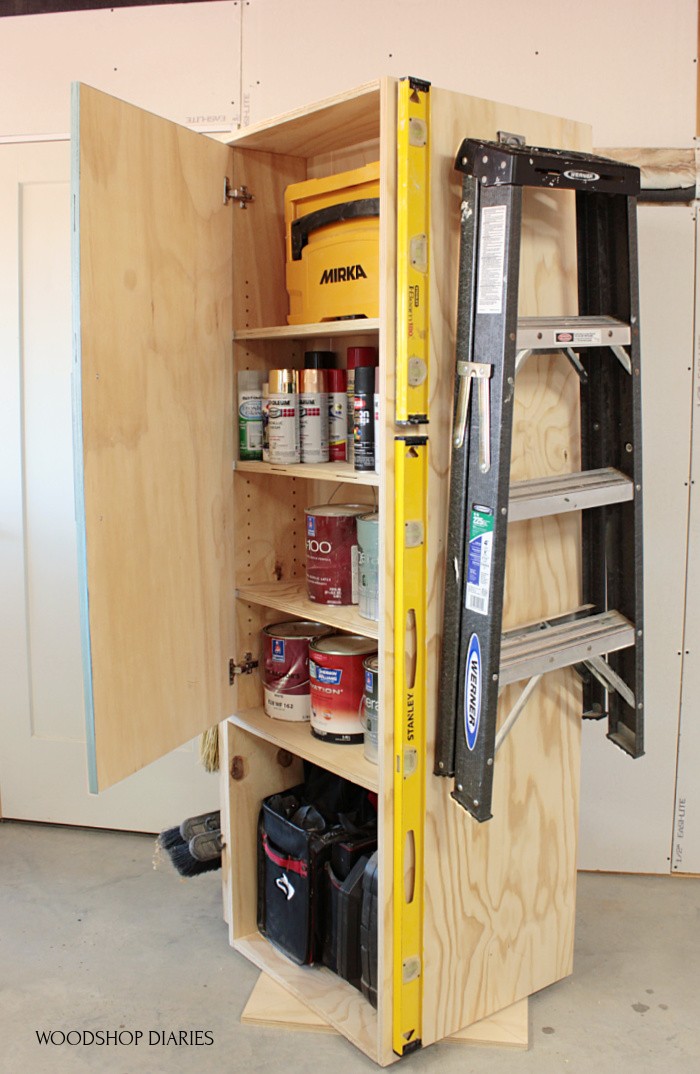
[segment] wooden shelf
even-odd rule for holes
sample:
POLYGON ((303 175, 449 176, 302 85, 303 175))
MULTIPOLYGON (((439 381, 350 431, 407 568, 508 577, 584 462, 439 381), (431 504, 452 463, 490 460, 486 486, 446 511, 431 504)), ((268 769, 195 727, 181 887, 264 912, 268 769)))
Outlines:
MULTIPOLYGON (((357 471, 350 463, 298 464, 287 465, 256 461, 248 461, 234 460, 233 470, 260 474, 281 475, 305 479, 329 481, 339 483, 349 483, 367 486, 379 487, 379 475, 372 471, 357 471)), ((368 503, 368 511, 373 508, 368 503)))
POLYGON ((375 1062, 379 1062, 377 1012, 357 989, 326 968, 318 966, 297 966, 279 952, 259 933, 254 934, 232 940, 234 948, 241 953, 333 1027, 364 1051, 367 1056, 375 1062))
POLYGON ((379 639, 379 623, 360 617, 357 605, 335 606, 312 602, 308 599, 305 580, 297 579, 289 582, 278 582, 254 584, 238 587, 236 591, 236 597, 241 600, 335 627, 343 631, 360 634, 368 638, 379 639))
POLYGON ((285 340, 306 339, 314 337, 328 337, 351 336, 378 333, 380 325, 379 319, 371 318, 357 318, 359 319, 340 320, 298 325, 290 325, 235 329, 233 333, 233 339, 238 342, 248 340, 285 340))
POLYGON ((288 751, 364 788, 379 793, 379 767, 365 759, 363 744, 343 745, 326 742, 313 736, 308 722, 294 722, 275 719, 268 716, 262 708, 247 710, 229 718, 233 724, 288 751))

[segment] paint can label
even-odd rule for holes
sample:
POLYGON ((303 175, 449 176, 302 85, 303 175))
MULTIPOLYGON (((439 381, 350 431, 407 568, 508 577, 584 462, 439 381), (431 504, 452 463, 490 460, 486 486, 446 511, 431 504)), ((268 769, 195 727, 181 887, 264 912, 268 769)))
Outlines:
POLYGON ((379 699, 379 674, 376 656, 365 659, 363 666, 364 670, 364 757, 373 764, 378 764, 379 699))
POLYGON ((378 564, 379 542, 379 526, 378 515, 357 518, 358 567, 358 588, 359 614, 364 618, 375 621, 379 620, 379 577, 378 564))
POLYGON ((362 743, 364 739, 363 716, 364 677, 363 664, 366 654, 358 653, 338 654, 320 652, 311 647, 309 665, 311 696, 311 729, 314 736, 333 743, 346 744, 362 743))
POLYGON ((358 603, 358 560, 356 515, 363 512, 364 508, 359 507, 346 514, 307 514, 306 565, 308 599, 315 602, 330 605, 349 605, 358 603))
POLYGON ((491 580, 494 534, 494 513, 487 507, 474 506, 471 512, 469 535, 469 548, 468 555, 466 597, 465 605, 467 609, 484 615, 488 614, 491 580))
POLYGON ((331 631, 320 624, 301 621, 288 624, 278 624, 272 629, 279 630, 280 626, 290 627, 290 636, 272 636, 265 627, 262 632, 262 653, 263 706, 267 716, 292 721, 308 721, 310 717, 309 646, 313 639, 331 631))

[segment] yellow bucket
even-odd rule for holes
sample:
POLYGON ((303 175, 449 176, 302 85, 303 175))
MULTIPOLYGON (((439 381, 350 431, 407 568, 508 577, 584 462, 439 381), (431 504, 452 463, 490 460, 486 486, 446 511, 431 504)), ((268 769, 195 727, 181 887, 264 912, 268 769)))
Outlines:
POLYGON ((290 312, 287 319, 290 324, 315 323, 328 320, 354 318, 376 318, 379 314, 379 162, 373 162, 358 169, 290 185, 285 192, 286 278, 290 312))

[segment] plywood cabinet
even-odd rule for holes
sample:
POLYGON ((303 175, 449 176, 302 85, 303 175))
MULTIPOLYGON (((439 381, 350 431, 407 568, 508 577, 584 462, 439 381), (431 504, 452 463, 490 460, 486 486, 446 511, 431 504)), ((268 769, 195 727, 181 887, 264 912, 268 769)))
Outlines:
MULTIPOLYGON (((394 393, 397 80, 384 80, 243 132, 221 145, 82 86, 75 92, 80 131, 76 144, 76 342, 81 367, 76 402, 83 545, 86 684, 91 727, 93 789, 103 788, 220 720, 223 746, 224 892, 232 944, 383 1066, 397 1058, 392 1051, 392 915, 393 871, 393 691, 394 393), (379 793, 380 903, 379 1010, 328 970, 293 966, 257 933, 256 824, 261 798, 296 783, 305 758, 379 793), (302 364, 305 348, 334 349, 367 342, 379 348, 382 473, 358 474, 344 464, 284 467, 236 461, 233 391, 236 371, 302 364), (287 184, 371 162, 380 160, 380 318, 288 327, 284 271, 283 192, 287 184), (270 720, 262 711, 262 685, 257 675, 229 675, 230 664, 259 651, 260 628, 286 615, 310 617, 378 639, 381 673, 379 766, 368 763, 360 746, 338 746, 313 739, 305 726, 270 720), (380 515, 380 617, 377 625, 359 617, 356 609, 309 604, 305 594, 304 507, 332 498, 376 505, 380 515), (224 199, 225 182, 255 195, 246 210, 224 199)), ((573 674, 551 674, 499 756, 492 821, 481 827, 450 799, 448 782, 426 776, 422 1042, 428 1046, 571 972, 575 891, 580 701, 573 674)), ((522 133, 533 143, 587 150, 589 129, 575 123, 432 88, 430 436, 427 771, 432 769, 446 523, 461 183, 452 162, 463 136, 494 137, 499 128, 522 133)), ((578 520, 576 516, 512 524, 507 565, 506 626, 567 611, 579 602, 578 520)), ((565 360, 548 356, 529 363, 517 387, 513 478, 578 469, 576 380, 565 360)), ((520 312, 562 314, 577 311, 574 207, 567 193, 527 193, 520 312)))

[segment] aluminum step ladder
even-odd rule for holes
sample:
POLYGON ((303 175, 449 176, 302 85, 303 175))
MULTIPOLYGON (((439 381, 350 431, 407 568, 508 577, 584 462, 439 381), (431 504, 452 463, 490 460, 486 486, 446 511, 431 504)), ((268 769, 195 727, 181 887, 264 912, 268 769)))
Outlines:
POLYGON ((455 778, 453 797, 479 821, 490 819, 495 753, 525 707, 543 673, 573 665, 584 680, 584 717, 608 719, 608 737, 634 758, 643 755, 643 620, 641 404, 636 216, 639 170, 587 154, 524 146, 508 136, 502 143, 465 139, 455 165, 463 173, 455 396, 443 631, 434 773, 455 778), (582 510, 583 608, 573 613, 502 634, 503 593, 508 522, 582 510), (563 351, 580 379, 582 472, 510 483, 513 401, 518 371, 532 354, 563 351), (517 318, 523 187, 576 191, 579 316, 517 318), (497 731, 498 696, 503 686, 523 681, 520 697, 497 731))

